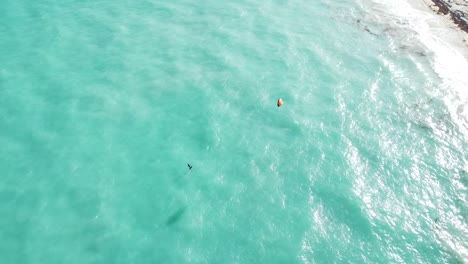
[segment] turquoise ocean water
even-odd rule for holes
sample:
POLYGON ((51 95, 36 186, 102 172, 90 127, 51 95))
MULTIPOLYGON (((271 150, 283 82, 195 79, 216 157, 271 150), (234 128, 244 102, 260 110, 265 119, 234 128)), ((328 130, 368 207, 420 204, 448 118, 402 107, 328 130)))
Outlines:
POLYGON ((468 115, 466 62, 444 42, 429 35, 424 22, 432 16, 400 3, 399 9, 383 0, 293 1, 158 1, 154 0, 132 1, 22 1, 4 0, 0 5, 0 263, 418 263, 466 263, 468 256, 468 115), (277 109, 276 102, 281 96, 285 104, 277 109), (450 68, 450 63, 459 60, 460 65, 450 68), (194 167, 189 173, 187 162, 194 167))

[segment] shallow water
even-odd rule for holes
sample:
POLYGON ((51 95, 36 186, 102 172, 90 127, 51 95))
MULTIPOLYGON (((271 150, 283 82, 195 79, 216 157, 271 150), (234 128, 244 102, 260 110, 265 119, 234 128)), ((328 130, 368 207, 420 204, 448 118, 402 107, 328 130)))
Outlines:
POLYGON ((462 66, 454 77, 448 63, 460 58, 448 46, 427 34, 424 15, 399 4, 400 10, 384 1, 275 1, 224 3, 216 0, 202 3, 180 0, 165 3, 158 1, 54 1, 29 2, 8 0, 0 5, 0 208, 0 263, 344 263, 462 263, 468 259, 467 193, 468 183, 468 107, 463 90, 468 82, 462 66), (281 97, 285 104, 277 109, 276 100, 281 97), (185 164, 194 166, 191 173, 185 164))

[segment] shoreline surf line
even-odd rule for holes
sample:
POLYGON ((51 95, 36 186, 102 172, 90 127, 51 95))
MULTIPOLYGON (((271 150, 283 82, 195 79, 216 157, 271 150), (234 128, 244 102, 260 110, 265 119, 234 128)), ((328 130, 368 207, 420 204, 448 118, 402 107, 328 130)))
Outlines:
POLYGON ((455 28, 460 33, 461 37, 463 43, 465 48, 468 48, 468 1, 461 3, 464 0, 456 0, 452 3, 449 3, 445 0, 419 0, 420 3, 422 3, 431 9, 433 12, 447 20, 447 26, 455 28))

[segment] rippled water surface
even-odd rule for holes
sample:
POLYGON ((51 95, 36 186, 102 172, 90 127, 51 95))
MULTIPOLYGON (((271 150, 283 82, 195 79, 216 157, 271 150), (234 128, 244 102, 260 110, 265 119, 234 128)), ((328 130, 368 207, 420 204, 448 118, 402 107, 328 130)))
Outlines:
POLYGON ((186 1, 19 1, 5 0, 0 5, 0 263, 462 263, 468 260, 468 95, 468 63, 426 27, 433 14, 417 11, 403 2, 355 0, 325 1, 186 1), (276 100, 281 97, 285 104, 277 109, 276 100), (190 173, 186 164, 194 166, 190 173))

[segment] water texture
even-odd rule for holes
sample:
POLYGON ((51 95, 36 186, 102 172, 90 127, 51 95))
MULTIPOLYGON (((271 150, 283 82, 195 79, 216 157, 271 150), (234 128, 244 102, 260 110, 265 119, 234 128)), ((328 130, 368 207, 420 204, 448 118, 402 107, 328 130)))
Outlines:
POLYGON ((460 57, 422 31, 414 11, 400 12, 382 0, 294 1, 108 1, 42 1, 3 0, 0 7, 0 263, 391 263, 465 263, 468 258, 468 112, 466 91, 468 74, 450 75, 446 63, 460 57), (281 97, 285 105, 276 108, 276 100, 281 97))

